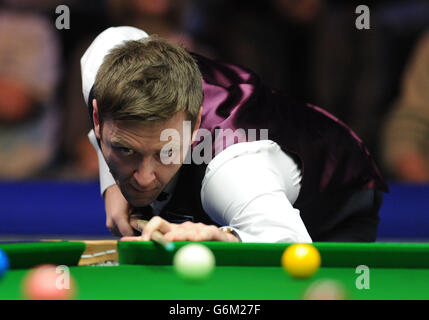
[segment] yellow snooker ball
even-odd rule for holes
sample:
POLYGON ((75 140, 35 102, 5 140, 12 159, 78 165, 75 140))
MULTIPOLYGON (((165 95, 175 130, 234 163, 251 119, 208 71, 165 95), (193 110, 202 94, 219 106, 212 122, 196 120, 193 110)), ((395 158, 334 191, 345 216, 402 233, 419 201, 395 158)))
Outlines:
POLYGON ((316 273, 319 268, 321 264, 321 257, 319 252, 313 245, 309 244, 293 244, 287 248, 284 252, 282 256, 281 261, 283 267, 292 277, 299 278, 308 278, 312 276, 316 273))

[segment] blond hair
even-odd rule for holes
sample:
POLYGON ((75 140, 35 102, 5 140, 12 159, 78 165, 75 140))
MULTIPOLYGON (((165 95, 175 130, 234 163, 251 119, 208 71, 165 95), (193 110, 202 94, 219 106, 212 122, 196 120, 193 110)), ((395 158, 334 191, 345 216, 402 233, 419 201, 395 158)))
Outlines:
POLYGON ((123 44, 112 49, 109 54, 105 56, 104 60, 97 74, 94 85, 94 95, 97 100, 100 124, 107 120, 165 121, 172 118, 177 112, 184 111, 188 119, 194 125, 203 100, 202 77, 197 64, 193 57, 184 49, 180 45, 171 43, 166 40, 156 36, 152 36, 136 41, 128 41, 123 44))

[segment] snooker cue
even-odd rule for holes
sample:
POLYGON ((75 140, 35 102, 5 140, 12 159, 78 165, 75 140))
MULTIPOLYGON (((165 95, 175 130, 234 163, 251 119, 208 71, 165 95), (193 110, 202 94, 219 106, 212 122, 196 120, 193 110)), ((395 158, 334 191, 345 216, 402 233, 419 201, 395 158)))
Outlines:
MULTIPOLYGON (((172 242, 168 242, 164 237, 160 231, 156 230, 154 231, 153 231, 151 235, 151 239, 155 242, 161 245, 164 249, 168 251, 172 251, 174 249, 174 245, 172 242)), ((138 219, 138 218, 131 216, 130 218, 130 222, 132 226, 137 227, 136 229, 141 232, 143 232, 143 228, 145 227, 148 222, 147 220, 138 219)))

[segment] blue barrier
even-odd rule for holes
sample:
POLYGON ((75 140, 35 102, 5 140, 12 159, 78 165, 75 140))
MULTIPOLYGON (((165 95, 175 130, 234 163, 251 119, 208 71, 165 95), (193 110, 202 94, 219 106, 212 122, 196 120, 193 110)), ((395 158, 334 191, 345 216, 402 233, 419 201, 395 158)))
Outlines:
POLYGON ((429 185, 394 184, 390 184, 390 193, 384 195, 383 204, 379 213, 380 217, 380 222, 378 234, 379 239, 389 238, 411 239, 425 239, 429 240, 429 185))
MULTIPOLYGON (((96 237, 111 237, 110 233, 105 226, 104 202, 99 193, 99 184, 95 182, 29 181, 24 182, 0 182, 0 236, 9 235, 86 235, 96 237)), ((421 186, 401 184, 390 184, 391 192, 385 195, 382 207, 380 211, 380 222, 378 239, 429 239, 429 185, 421 186)))
POLYGON ((62 235, 87 235, 96 236, 111 235, 105 225, 104 203, 99 191, 99 184, 94 182, 83 183, 79 182, 33 181, 28 182, 0 183, 0 235, 10 234, 15 235, 51 235, 55 234, 62 235))

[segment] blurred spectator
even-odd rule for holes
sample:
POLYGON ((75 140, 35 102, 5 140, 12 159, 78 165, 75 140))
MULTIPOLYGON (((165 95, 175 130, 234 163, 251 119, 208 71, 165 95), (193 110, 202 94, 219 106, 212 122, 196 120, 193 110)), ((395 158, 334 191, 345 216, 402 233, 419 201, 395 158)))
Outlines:
POLYGON ((189 1, 159 0, 155 1, 151 0, 130 0, 126 1, 118 0, 108 0, 110 11, 114 24, 119 25, 130 25, 141 29, 150 34, 154 34, 180 44, 188 50, 208 56, 213 56, 212 50, 205 47, 198 43, 189 33, 185 32, 183 25, 185 17, 190 18, 186 14, 189 8, 189 1))
POLYGON ((81 90, 80 70, 79 61, 81 55, 80 48, 72 53, 66 70, 68 71, 65 81, 62 118, 60 139, 61 141, 59 153, 54 167, 49 170, 48 175, 55 178, 71 180, 95 180, 98 176, 98 162, 95 150, 90 143, 87 136, 91 126, 87 108, 82 97, 81 90))
MULTIPOLYGON (((112 24, 106 17, 106 0, 93 0, 89 3, 79 0, 68 0, 63 2, 59 0, 49 0, 50 6, 46 4, 38 6, 46 13, 50 13, 53 25, 56 19, 55 6, 61 4, 68 4, 71 15, 71 28, 67 30, 58 30, 57 33, 62 41, 64 69, 61 85, 58 91, 61 110, 60 129, 58 133, 59 149, 54 163, 43 173, 42 177, 71 180, 96 180, 98 176, 98 162, 96 154, 87 137, 88 132, 91 127, 87 109, 82 96, 80 70, 79 61, 83 53, 97 34, 112 24)), ((36 2, 32 0, 25 0, 26 4, 36 6, 36 2)))
POLYGON ((370 7, 370 29, 359 30, 355 26, 356 15, 355 11, 356 5, 350 4, 325 6, 324 14, 318 22, 315 40, 316 51, 312 58, 314 62, 314 101, 321 106, 337 116, 351 127, 361 138, 376 158, 377 145, 378 129, 386 110, 385 106, 389 97, 390 92, 388 76, 389 66, 387 44, 384 39, 384 35, 375 7, 370 7))
POLYGON ((429 183, 429 32, 427 32, 418 44, 406 69, 403 80, 401 93, 394 105, 391 114, 387 118, 383 138, 383 156, 386 166, 392 173, 395 178, 404 181, 417 183, 418 182, 429 183))
POLYGON ((33 14, 2 10, 0 14, 0 155, 0 179, 19 179, 33 177, 49 165, 55 154, 57 146, 56 131, 58 120, 58 113, 54 104, 56 86, 59 75, 59 45, 51 24, 42 17, 33 14))
POLYGON ((299 1, 291 0, 250 1, 238 0, 233 1, 221 0, 191 0, 190 10, 194 15, 186 20, 186 28, 197 38, 215 48, 219 53, 220 59, 229 61, 249 68, 257 73, 265 84, 283 90, 295 98, 308 101, 312 100, 310 94, 312 90, 312 55, 314 51, 314 33, 318 21, 323 13, 324 0, 303 0, 299 1))
POLYGON ((36 0, 1 0, 8 8, 12 8, 20 10, 28 10, 40 12, 44 11, 45 12, 54 8, 58 5, 63 4, 67 5, 71 2, 76 0, 42 0, 44 1, 36 0))
POLYGON ((87 107, 82 96, 82 90, 79 61, 84 51, 90 44, 89 39, 83 39, 77 48, 70 55, 65 82, 62 119, 61 143, 60 150, 55 168, 50 170, 50 175, 56 178, 71 180, 95 180, 98 176, 98 161, 96 153, 89 141, 87 135, 91 128, 91 125, 87 107))

